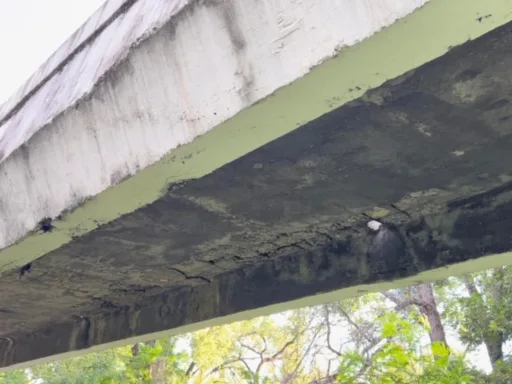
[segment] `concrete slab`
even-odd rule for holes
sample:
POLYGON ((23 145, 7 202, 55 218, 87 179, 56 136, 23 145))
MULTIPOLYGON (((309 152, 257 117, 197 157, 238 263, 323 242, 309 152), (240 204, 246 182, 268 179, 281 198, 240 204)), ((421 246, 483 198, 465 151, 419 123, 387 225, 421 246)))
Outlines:
MULTIPOLYGON (((364 91, 444 53, 449 48, 512 19, 507 1, 451 2, 433 0, 414 14, 313 69, 309 66, 326 58, 306 55, 307 66, 296 58, 319 45, 315 38, 339 44, 349 37, 338 34, 329 40, 324 35, 341 24, 315 2, 302 2, 300 25, 297 31, 286 35, 279 27, 289 25, 278 17, 272 33, 263 27, 235 1, 224 15, 225 3, 196 2, 129 53, 128 58, 100 82, 89 96, 57 117, 48 125, 39 127, 29 117, 26 130, 3 125, 3 140, 15 149, 0 165, 1 233, 3 273, 0 282, 1 366, 5 367, 115 343, 131 337, 155 337, 155 332, 174 328, 175 332, 238 313, 241 317, 259 309, 315 294, 346 288, 338 296, 380 288, 379 282, 398 284, 397 278, 424 279, 440 277, 438 268, 510 250, 510 159, 511 24, 451 50, 441 58, 369 92, 364 91), (383 218, 396 226, 405 242, 401 257, 376 257, 367 251, 372 238, 365 228, 369 216, 383 218), (261 29, 285 40, 282 50, 267 52, 257 34, 261 29), (243 20, 245 43, 232 38, 233 14, 243 20), (177 43, 182 39, 219 44, 199 51, 177 43), (227 75, 214 81, 211 75, 221 62, 231 67, 227 75), (315 33, 303 26, 329 25, 323 19, 332 21, 332 27, 315 33), (248 61, 258 71, 248 84, 245 78, 248 61), (17 268, 37 258, 29 272, 20 277, 17 268), (292 80, 291 84, 258 103, 254 102, 292 80), (268 63, 262 55, 244 56, 249 49, 267 53, 268 63), (185 66, 161 66, 173 60, 184 60, 185 66), (217 127, 213 127, 245 107, 241 113, 217 127), (219 39, 206 39, 215 30, 219 39), (293 82, 301 71, 309 74, 293 82), (175 148, 208 131, 189 144, 175 148), (203 57, 212 48, 216 55, 203 57), (290 36, 301 36, 295 44, 290 36)), ((485 263, 510 263, 509 256, 486 258, 485 263)), ((379 21, 384 24, 397 18, 397 12, 379 21)), ((340 46, 325 46, 332 56, 340 46)), ((404 15, 418 5, 399 8, 404 15)), ((279 15, 298 9, 287 6, 279 15)), ((19 123, 26 115, 16 114, 19 123)))

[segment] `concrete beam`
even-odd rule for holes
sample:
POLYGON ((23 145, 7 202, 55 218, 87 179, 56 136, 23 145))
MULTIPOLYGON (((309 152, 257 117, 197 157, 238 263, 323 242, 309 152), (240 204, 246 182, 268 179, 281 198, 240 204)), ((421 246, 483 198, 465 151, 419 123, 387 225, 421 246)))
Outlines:
POLYGON ((379 30, 424 4, 424 0, 379 1, 369 7, 363 2, 342 1, 334 9, 316 1, 292 2, 269 7, 266 2, 164 1, 141 0, 119 4, 121 12, 111 7, 85 24, 79 35, 90 36, 78 45, 65 45, 57 56, 68 63, 62 68, 50 62, 9 104, 12 108, 3 110, 3 124, 0 130, 0 262, 0 272, 16 269, 92 230, 158 199, 169 183, 200 177, 317 117, 361 95, 365 91, 443 54, 449 49, 511 20, 509 0, 452 0, 433 0, 413 14, 374 35, 379 30), (39 223, 43 218, 63 217, 52 233, 41 235, 39 223), (92 33, 98 24, 101 34, 92 33))
MULTIPOLYGON (((225 5, 195 2, 153 36, 131 51, 127 60, 95 87, 91 95, 40 129, 0 164, 6 183, 0 183, 4 246, 15 243, 0 253, 4 273, 0 280, 1 337, 0 354, 3 367, 110 346, 130 337, 156 337, 148 332, 204 326, 203 322, 252 311, 310 295, 346 288, 337 297, 383 287, 377 283, 402 284, 395 279, 408 277, 415 280, 442 276, 419 273, 482 257, 508 264, 509 256, 491 259, 488 255, 510 250, 510 187, 510 112, 511 25, 506 25, 372 91, 364 91, 438 56, 449 48, 511 19, 506 2, 432 1, 416 13, 323 64, 260 103, 241 92, 248 59, 255 67, 264 63, 262 57, 246 57, 243 66, 234 51, 220 50, 207 61, 189 47, 181 53, 198 55, 189 65, 204 74, 204 67, 229 52, 233 89, 201 80, 192 100, 188 87, 199 80, 183 71, 181 78, 160 63, 182 56, 166 50, 166 42, 190 36, 199 24, 206 32, 225 5), (365 230, 367 216, 378 217, 398 227, 406 246, 400 257, 374 258, 367 251, 373 237, 365 230), (178 98, 163 85, 171 78, 185 85, 178 98), (41 218, 59 216, 35 233, 27 234, 41 218), (32 270, 20 278, 16 268, 33 259, 32 270), (244 107, 245 111, 213 129, 217 112, 221 121, 244 107), (160 158, 165 152, 209 130, 208 133, 160 158), (155 53, 169 52, 154 62, 148 59, 155 53), (219 86, 229 98, 214 97, 219 86), (457 27, 447 11, 457 12, 457 27), (441 41, 431 34, 434 30, 447 38, 441 41)), ((270 60, 260 80, 250 82, 251 94, 263 95, 273 89, 255 86, 276 70, 270 60)), ((302 19, 315 26, 329 13, 312 12, 318 1, 310 4, 302 19)), ((276 55, 290 55, 287 68, 298 61, 293 49, 308 49, 288 41, 276 55)), ((244 50, 262 43, 247 26, 244 50)), ((3 126, 4 144, 21 138, 11 126, 3 126)), ((239 6, 245 26, 251 25, 249 14, 239 6)), ((221 41, 236 47, 229 30, 221 41)))

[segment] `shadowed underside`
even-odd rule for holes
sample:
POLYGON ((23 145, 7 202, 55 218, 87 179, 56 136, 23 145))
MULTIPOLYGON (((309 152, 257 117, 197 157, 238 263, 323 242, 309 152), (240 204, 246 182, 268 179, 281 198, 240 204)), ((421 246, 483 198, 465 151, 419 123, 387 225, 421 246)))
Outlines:
POLYGON ((512 249, 512 76, 512 23, 452 50, 446 55, 372 91, 358 99, 319 118, 200 179, 171 185, 164 197, 91 232, 33 262, 31 271, 20 278, 15 270, 0 279, 1 366, 5 366, 153 332, 178 327, 319 293, 415 276, 421 272, 512 249), (406 252, 400 257, 375 257, 367 253, 373 235, 365 228, 370 216, 396 225, 406 242, 406 252))

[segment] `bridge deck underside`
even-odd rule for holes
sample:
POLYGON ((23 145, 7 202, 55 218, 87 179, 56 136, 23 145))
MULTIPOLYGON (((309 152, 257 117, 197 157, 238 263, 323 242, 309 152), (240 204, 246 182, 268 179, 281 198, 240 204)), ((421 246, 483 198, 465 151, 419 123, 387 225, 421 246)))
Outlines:
POLYGON ((176 327, 328 291, 412 276, 427 270, 512 249, 512 47, 512 23, 454 49, 442 57, 380 87, 200 179, 170 186, 163 198, 83 236, 35 261, 30 272, 21 277, 16 270, 0 278, 0 366, 8 365, 176 327), (400 256, 372 258, 367 251, 372 238, 366 229, 367 214, 396 225, 406 239, 407 252, 400 256))

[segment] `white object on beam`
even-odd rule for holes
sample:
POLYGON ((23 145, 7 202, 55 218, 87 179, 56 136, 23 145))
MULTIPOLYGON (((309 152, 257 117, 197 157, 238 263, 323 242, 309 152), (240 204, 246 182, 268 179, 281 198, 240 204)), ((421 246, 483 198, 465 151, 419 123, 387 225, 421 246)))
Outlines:
POLYGON ((372 220, 367 223, 368 228, 374 231, 378 231, 382 227, 382 223, 378 221, 374 220, 372 220))

